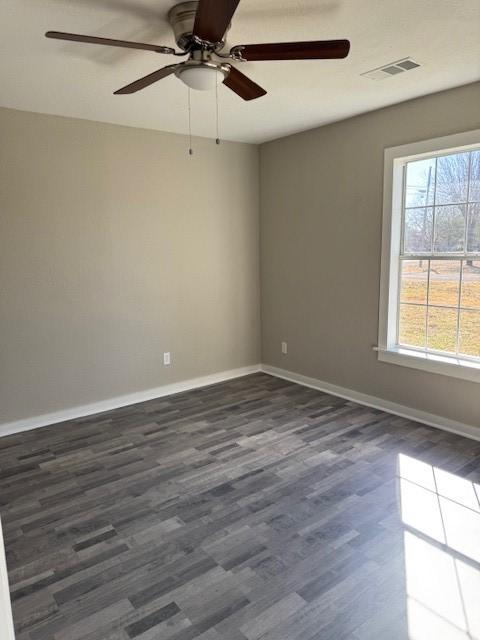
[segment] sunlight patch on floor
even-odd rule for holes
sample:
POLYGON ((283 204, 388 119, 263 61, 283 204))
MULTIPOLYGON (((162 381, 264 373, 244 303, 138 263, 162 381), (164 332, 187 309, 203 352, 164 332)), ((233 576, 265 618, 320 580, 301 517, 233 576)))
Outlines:
POLYGON ((402 520, 407 528, 404 533, 404 542, 409 640, 480 640, 480 485, 400 453, 398 461, 401 511, 402 520))

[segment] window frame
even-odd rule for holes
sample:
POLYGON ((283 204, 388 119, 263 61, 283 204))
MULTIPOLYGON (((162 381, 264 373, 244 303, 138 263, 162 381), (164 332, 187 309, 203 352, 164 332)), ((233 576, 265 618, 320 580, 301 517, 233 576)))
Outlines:
MULTIPOLYGON (((414 349, 397 345, 400 280, 400 257, 403 229, 403 210, 405 167, 407 162, 474 150, 480 146, 480 129, 412 143, 385 149, 384 158, 382 246, 381 264, 378 346, 374 347, 380 361, 473 381, 480 382, 480 362, 472 359, 447 355, 437 352, 414 349)), ((456 257, 453 253, 451 259, 456 257)))

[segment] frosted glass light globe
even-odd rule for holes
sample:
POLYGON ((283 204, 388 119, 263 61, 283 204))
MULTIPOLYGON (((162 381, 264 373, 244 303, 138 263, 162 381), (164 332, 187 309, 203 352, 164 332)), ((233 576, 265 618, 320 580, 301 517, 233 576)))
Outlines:
POLYGON ((217 84, 223 82, 225 75, 221 70, 213 66, 201 65, 195 66, 188 66, 178 71, 178 76, 186 85, 192 89, 205 91, 214 89, 217 84))

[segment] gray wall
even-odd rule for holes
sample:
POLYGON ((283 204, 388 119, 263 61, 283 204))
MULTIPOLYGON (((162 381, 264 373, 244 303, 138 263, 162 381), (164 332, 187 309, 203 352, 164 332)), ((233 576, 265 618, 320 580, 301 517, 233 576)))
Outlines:
POLYGON ((480 427, 480 388, 478 384, 379 362, 371 347, 377 343, 381 241, 383 158, 384 148, 425 139, 480 128, 480 83, 471 85, 408 102, 266 144, 261 146, 261 257, 263 362, 375 396, 480 427), (280 346, 282 340, 288 341, 289 355, 282 356, 280 346))
MULTIPOLYGON (((260 359, 259 268, 259 181, 258 148, 247 145, 196 140, 194 158, 188 158, 184 136, 0 109, 0 423, 31 417, 203 375, 257 363, 260 359), (173 366, 162 366, 163 351, 172 351, 173 366)), ((480 424, 480 392, 477 384, 379 362, 371 348, 377 341, 384 147, 480 128, 480 85, 476 84, 415 100, 261 146, 261 219, 263 362, 469 424, 480 424), (288 340, 289 354, 280 354, 280 340, 288 340)))
POLYGON ((0 109, 0 422, 26 418, 198 376, 253 364, 259 362, 259 320, 258 147, 227 142, 218 147, 210 140, 196 139, 193 159, 187 155, 187 138, 175 135, 64 118, 0 109), (174 364, 163 367, 163 351, 171 351, 174 364))

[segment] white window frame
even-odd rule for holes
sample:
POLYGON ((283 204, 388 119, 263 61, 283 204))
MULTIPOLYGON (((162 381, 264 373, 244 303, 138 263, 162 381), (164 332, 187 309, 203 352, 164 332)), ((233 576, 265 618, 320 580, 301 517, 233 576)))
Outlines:
POLYGON ((400 254, 401 250, 404 166, 410 161, 450 154, 454 151, 467 151, 477 148, 480 143, 480 129, 385 149, 384 166, 383 216, 378 345, 376 348, 380 361, 404 366, 473 381, 480 382, 480 363, 471 360, 409 349, 397 346, 397 336, 400 254))

